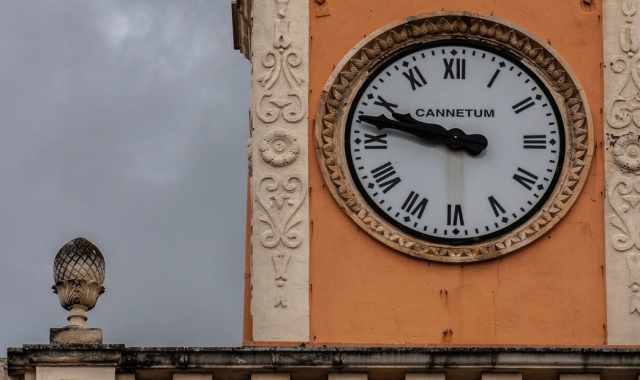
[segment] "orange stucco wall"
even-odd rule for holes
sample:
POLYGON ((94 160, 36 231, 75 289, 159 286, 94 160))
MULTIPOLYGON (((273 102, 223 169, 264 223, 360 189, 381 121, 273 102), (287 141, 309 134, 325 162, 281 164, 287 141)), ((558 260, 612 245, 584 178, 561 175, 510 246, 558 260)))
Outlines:
MULTIPOLYGON (((442 10, 473 12, 482 15, 493 15, 528 31, 539 39, 548 41, 568 64, 586 92, 596 130, 597 147, 589 178, 581 196, 567 216, 549 234, 524 249, 500 259, 476 264, 456 265, 437 264, 413 259, 393 251, 369 237, 340 210, 323 184, 316 157, 310 158, 312 231, 311 236, 311 332, 313 344, 388 344, 409 345, 432 344, 475 344, 584 345, 605 343, 605 303, 603 271, 603 185, 601 104, 603 87, 601 71, 602 49, 600 1, 589 10, 578 0, 328 0, 329 16, 318 17, 315 2, 311 0, 310 123, 313 127, 322 91, 335 65, 364 36, 385 25, 412 15, 442 10)), ((311 152, 315 151, 315 131, 311 130, 311 152)))
MULTIPOLYGON (((603 181, 601 108, 603 87, 602 71, 601 1, 588 8, 578 0, 327 0, 329 15, 320 17, 314 0, 309 0, 311 11, 309 139, 311 152, 315 152, 315 118, 323 88, 335 66, 360 39, 380 27, 412 15, 437 11, 465 11, 497 17, 525 30, 541 40, 546 40, 567 63, 586 93, 595 127, 596 149, 588 180, 580 197, 569 213, 548 235, 519 251, 488 262, 461 265, 441 264, 417 260, 396 252, 377 242, 358 227, 340 210, 323 183, 315 154, 310 157, 311 279, 311 345, 423 345, 428 344, 479 345, 597 345, 606 343, 603 237, 603 181)), ((246 345, 270 345, 268 342, 255 343, 251 337, 250 282, 250 244, 247 244, 247 261, 244 341, 246 345)))

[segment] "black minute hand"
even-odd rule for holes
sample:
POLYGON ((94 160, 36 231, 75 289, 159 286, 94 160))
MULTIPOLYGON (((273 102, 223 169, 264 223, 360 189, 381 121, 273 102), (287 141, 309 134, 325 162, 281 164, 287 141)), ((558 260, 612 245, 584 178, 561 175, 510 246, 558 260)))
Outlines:
POLYGON ((393 129, 402 131, 413 135, 424 140, 443 144, 453 150, 458 150, 462 149, 475 156, 481 153, 488 145, 487 139, 483 135, 477 134, 467 134, 462 130, 455 128, 449 130, 438 124, 420 122, 414 119, 409 114, 403 114, 393 113, 393 117, 397 120, 390 119, 383 115, 374 116, 370 115, 363 115, 359 116, 359 120, 366 122, 375 126, 380 129, 393 129))

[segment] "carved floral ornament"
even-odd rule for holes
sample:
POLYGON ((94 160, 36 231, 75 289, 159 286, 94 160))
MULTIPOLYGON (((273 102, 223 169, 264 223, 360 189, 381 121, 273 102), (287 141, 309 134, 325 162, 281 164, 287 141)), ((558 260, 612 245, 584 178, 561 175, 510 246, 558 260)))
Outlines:
POLYGON ((586 180, 594 148, 594 136, 589 114, 581 91, 569 72, 547 47, 521 31, 492 19, 464 14, 439 14, 414 18, 406 22, 386 27, 367 38, 351 51, 337 67, 326 86, 316 121, 316 133, 319 160, 324 179, 337 203, 360 227, 384 244, 411 256, 440 262, 470 262, 490 259, 509 253, 541 237, 564 216, 575 201, 586 180), (344 148, 344 134, 350 104, 369 73, 374 71, 386 58, 412 45, 446 38, 465 38, 487 43, 502 49, 507 49, 521 58, 524 63, 536 72, 552 91, 558 103, 564 122, 566 141, 565 161, 556 188, 540 210, 521 226, 504 235, 487 242, 460 246, 450 246, 423 241, 406 234, 377 215, 357 191, 347 166, 344 148))
POLYGON ((299 145, 296 138, 282 129, 278 129, 267 133, 261 142, 259 148, 262 159, 266 162, 275 167, 281 167, 289 165, 296 160, 300 150, 299 145))

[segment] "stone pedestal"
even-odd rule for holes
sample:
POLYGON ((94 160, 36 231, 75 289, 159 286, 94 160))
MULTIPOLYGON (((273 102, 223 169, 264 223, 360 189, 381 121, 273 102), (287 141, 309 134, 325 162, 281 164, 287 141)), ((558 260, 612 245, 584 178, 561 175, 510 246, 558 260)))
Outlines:
POLYGON ((103 338, 102 330, 95 328, 81 328, 70 326, 60 328, 54 328, 50 329, 50 344, 57 344, 65 345, 69 344, 102 344, 103 338))

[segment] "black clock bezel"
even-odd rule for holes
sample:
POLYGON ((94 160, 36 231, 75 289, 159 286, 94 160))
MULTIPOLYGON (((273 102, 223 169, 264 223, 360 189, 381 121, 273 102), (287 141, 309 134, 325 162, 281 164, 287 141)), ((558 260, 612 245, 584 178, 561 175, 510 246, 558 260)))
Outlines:
POLYGON ((405 233, 413 237, 430 243, 457 246, 485 243, 495 238, 509 233, 527 222, 540 210, 555 190, 564 166, 566 142, 564 121, 556 101, 546 85, 534 71, 523 62, 521 58, 504 49, 500 49, 492 44, 480 41, 451 38, 425 42, 416 43, 389 56, 382 60, 361 85, 351 103, 344 130, 344 143, 345 155, 351 178, 362 197, 375 212, 386 221, 405 233), (349 145, 349 136, 356 106, 373 80, 392 63, 417 51, 430 48, 436 48, 441 46, 477 48, 499 56, 516 66, 530 76, 549 100, 550 105, 558 122, 558 146, 559 154, 555 172, 548 188, 529 211, 514 222, 502 228, 478 237, 465 237, 459 238, 434 236, 412 229, 397 221, 380 208, 376 202, 371 198, 358 178, 349 145))

